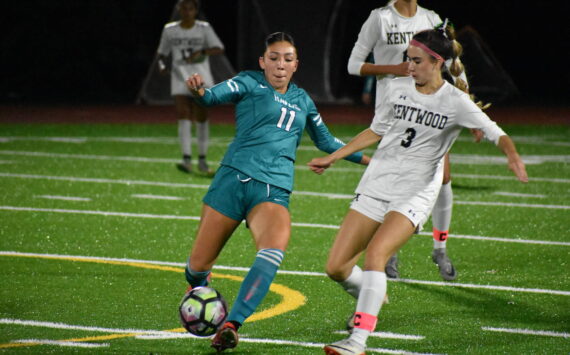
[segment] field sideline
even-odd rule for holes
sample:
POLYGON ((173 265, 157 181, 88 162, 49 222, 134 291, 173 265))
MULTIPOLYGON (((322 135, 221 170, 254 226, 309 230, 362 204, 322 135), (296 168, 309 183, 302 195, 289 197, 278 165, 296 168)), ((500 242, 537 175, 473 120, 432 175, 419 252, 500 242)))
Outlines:
MULTIPOLYGON (((19 124, 0 119, 0 246, 0 353, 29 354, 46 353, 63 354, 194 354, 211 353, 208 340, 195 338, 181 330, 175 309, 185 288, 183 267, 200 215, 201 199, 211 179, 200 174, 186 175, 175 170, 178 150, 175 124, 35 123, 19 124)), ((502 125, 517 144, 529 172, 530 184, 519 184, 507 169, 499 151, 489 143, 474 144, 465 132, 452 149, 452 170, 455 205, 448 250, 460 274, 456 282, 443 282, 431 260, 431 223, 400 251, 401 279, 389 281, 390 304, 383 307, 368 353, 395 354, 570 354, 570 126, 502 125)), ((324 275, 324 264, 331 243, 364 168, 342 161, 321 177, 309 172, 304 164, 319 153, 306 136, 297 154, 295 191, 291 200, 293 236, 274 286, 260 309, 243 328, 240 346, 227 354, 320 354, 323 344, 341 339, 345 320, 354 308, 354 301, 324 275)), ((232 304, 240 282, 256 254, 246 228, 240 226, 220 256, 212 283, 232 304)), ((231 124, 219 123, 211 126, 212 143, 208 160, 215 166, 234 132, 231 124)), ((365 126, 331 124, 331 132, 347 141, 365 126)))

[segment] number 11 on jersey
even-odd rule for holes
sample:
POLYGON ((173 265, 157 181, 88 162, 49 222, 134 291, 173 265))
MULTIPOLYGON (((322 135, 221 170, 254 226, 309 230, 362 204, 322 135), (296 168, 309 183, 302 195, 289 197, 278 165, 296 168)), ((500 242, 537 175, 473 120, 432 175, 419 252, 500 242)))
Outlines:
MULTIPOLYGON (((285 127, 285 131, 290 131, 291 126, 293 123, 296 113, 296 112, 292 110, 290 111, 289 112, 289 118, 285 127)), ((281 115, 277 125, 278 128, 282 128, 284 120, 287 115, 287 111, 288 111, 285 107, 281 107, 281 115)))

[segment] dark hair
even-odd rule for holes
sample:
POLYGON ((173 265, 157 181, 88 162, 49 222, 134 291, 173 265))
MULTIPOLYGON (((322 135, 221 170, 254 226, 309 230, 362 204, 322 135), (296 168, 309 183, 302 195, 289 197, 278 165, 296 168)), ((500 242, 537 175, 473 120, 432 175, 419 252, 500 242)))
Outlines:
MULTIPOLYGON (((452 41, 444 34, 444 32, 437 29, 431 29, 418 32, 413 36, 413 40, 417 41, 423 44, 433 51, 441 56, 445 60, 446 60, 458 57, 454 52, 452 41)), ((431 57, 435 60, 435 57, 431 57)))
POLYGON ((294 40, 292 36, 287 33, 283 32, 276 32, 267 36, 265 42, 265 49, 271 45, 271 44, 284 41, 284 42, 288 42, 293 46, 295 46, 294 40))
MULTIPOLYGON (((446 61, 451 59, 451 64, 448 69, 451 74, 455 77, 454 81, 456 87, 465 92, 468 93, 468 86, 466 82, 458 77, 465 69, 459 58, 464 50, 461 45, 456 39, 455 29, 451 23, 447 21, 438 25, 433 29, 421 31, 417 33, 413 36, 413 39, 425 45, 434 52, 438 54, 446 61)), ((480 101, 476 104, 483 109, 487 108, 491 104, 484 104, 480 101)), ((474 96, 470 95, 474 101, 474 96)), ((436 58, 430 55, 435 60, 436 58)))

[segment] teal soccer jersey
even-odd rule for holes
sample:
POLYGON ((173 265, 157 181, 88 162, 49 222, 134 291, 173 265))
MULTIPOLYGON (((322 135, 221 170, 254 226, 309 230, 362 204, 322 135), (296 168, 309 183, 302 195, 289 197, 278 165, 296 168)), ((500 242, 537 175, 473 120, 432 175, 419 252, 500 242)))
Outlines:
MULTIPOLYGON (((233 78, 220 83, 205 91, 205 95, 198 100, 206 107, 231 102, 236 104, 236 132, 234 140, 229 146, 221 164, 238 170, 259 181, 291 191, 293 186, 294 166, 297 148, 305 128, 317 148, 330 154, 343 146, 343 142, 331 135, 318 112, 315 105, 307 93, 291 82, 286 93, 282 94, 275 91, 265 79, 264 74, 258 71, 243 71, 233 78)), ((348 156, 347 160, 359 163, 363 157, 361 152, 348 156)))

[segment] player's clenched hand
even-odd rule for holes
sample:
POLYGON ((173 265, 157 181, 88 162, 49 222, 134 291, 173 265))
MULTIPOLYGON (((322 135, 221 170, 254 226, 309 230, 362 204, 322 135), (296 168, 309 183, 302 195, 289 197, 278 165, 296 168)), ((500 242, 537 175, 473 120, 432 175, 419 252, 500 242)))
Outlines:
POLYGON ((200 75, 196 73, 188 78, 186 81, 186 84, 191 93, 196 96, 202 96, 204 95, 204 91, 203 87, 204 83, 203 79, 200 75))
POLYGON ((332 159, 329 154, 329 156, 321 157, 312 159, 311 161, 307 163, 307 164, 312 171, 318 174, 321 174, 334 163, 334 159, 332 159))

